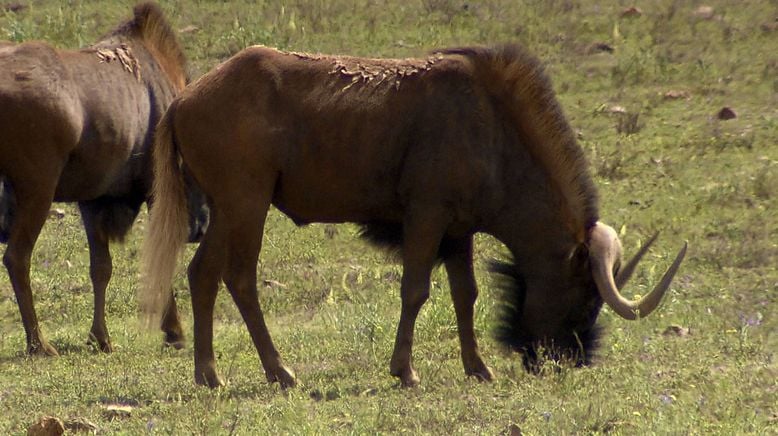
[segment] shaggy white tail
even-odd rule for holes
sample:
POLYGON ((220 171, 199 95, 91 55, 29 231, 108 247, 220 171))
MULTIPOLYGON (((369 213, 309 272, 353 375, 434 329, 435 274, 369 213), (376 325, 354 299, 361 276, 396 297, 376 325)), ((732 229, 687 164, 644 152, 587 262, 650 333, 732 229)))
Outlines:
POLYGON ((157 128, 153 153, 154 180, 152 194, 153 204, 150 210, 150 221, 142 252, 141 262, 143 274, 142 286, 139 291, 139 301, 144 320, 147 325, 158 324, 164 307, 169 297, 173 278, 181 251, 186 241, 188 228, 188 212, 184 179, 178 160, 178 153, 172 125, 176 101, 173 101, 157 128))

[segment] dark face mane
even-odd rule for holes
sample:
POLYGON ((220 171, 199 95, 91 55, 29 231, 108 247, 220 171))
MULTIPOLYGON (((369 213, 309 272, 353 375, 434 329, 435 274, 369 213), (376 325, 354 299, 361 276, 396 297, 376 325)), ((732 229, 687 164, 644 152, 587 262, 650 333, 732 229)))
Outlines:
POLYGON ((505 150, 513 154, 506 161, 503 184, 506 188, 506 204, 494 222, 485 225, 486 231, 504 243, 514 257, 510 263, 494 263, 491 269, 503 277, 503 294, 499 310, 501 318, 496 337, 506 347, 523 355, 525 366, 530 370, 541 360, 570 361, 577 366, 589 364, 596 349, 601 329, 595 325, 602 301, 589 266, 587 238, 599 219, 596 191, 585 155, 555 96, 551 83, 540 61, 516 45, 496 49, 466 48, 443 50, 444 54, 466 56, 475 67, 477 82, 486 87, 498 102, 508 128, 505 150))
POLYGON ((596 322, 602 303, 595 285, 585 274, 574 274, 570 277, 555 277, 549 289, 528 289, 528 280, 515 262, 495 262, 491 264, 491 271, 498 274, 502 291, 498 312, 499 319, 495 334, 496 339, 508 349, 522 355, 525 369, 530 372, 538 372, 543 361, 548 360, 561 363, 567 362, 577 366, 590 365, 599 345, 602 329, 596 322), (554 320, 559 326, 553 336, 541 336, 535 332, 536 326, 527 325, 524 312, 528 292, 539 292, 552 294, 561 286, 567 286, 574 298, 551 303, 569 306, 561 309, 567 314, 560 320, 554 320))

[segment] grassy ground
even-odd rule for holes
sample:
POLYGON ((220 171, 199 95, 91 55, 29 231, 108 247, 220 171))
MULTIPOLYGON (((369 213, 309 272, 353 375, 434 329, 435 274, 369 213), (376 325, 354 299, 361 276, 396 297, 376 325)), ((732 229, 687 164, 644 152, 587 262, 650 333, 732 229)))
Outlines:
MULTIPOLYGON (((225 388, 213 391, 193 386, 192 345, 179 352, 160 347, 160 336, 140 329, 137 320, 138 249, 147 219, 143 213, 127 244, 113 247, 115 266, 108 299, 109 328, 118 351, 106 356, 85 345, 92 307, 86 243, 75 208, 63 206, 65 217, 49 219, 34 254, 32 282, 44 332, 63 356, 51 359, 30 359, 24 355, 24 334, 8 278, 0 280, 0 434, 21 433, 45 415, 93 422, 100 433, 293 434, 368 433, 499 434, 518 428, 526 434, 778 434, 778 320, 778 218, 778 6, 774 0, 708 1, 713 12, 700 9, 701 2, 670 0, 639 2, 640 16, 620 16, 633 3, 586 0, 520 1, 388 0, 231 1, 180 0, 161 3, 181 33, 194 78, 249 44, 261 43, 291 50, 377 56, 413 56, 439 46, 516 41, 526 44, 546 62, 561 101, 589 157, 601 192, 603 219, 621 229, 628 254, 656 229, 663 236, 632 282, 631 292, 644 294, 658 278, 684 239, 690 242, 689 256, 658 314, 636 323, 625 322, 606 309, 600 316, 608 331, 596 366, 536 376, 525 374, 517 357, 504 353, 490 336, 496 295, 485 262, 504 253, 500 245, 487 237, 477 238, 477 275, 482 290, 476 320, 485 357, 499 379, 485 385, 463 377, 452 308, 443 271, 435 272, 432 296, 418 322, 415 361, 423 382, 418 389, 400 389, 387 370, 399 309, 399 267, 382 254, 356 240, 353 226, 297 228, 275 210, 269 219, 260 272, 262 303, 278 348, 299 377, 299 386, 284 393, 267 383, 240 317, 225 292, 218 299, 215 343, 221 372, 230 381, 225 388), (738 118, 720 122, 715 116, 722 107, 732 107, 738 118)), ((46 39, 61 47, 85 46, 129 14, 132 1, 22 1, 21 12, 0 11, 0 40, 46 39)), ((187 324, 191 327, 189 298, 183 274, 175 280, 187 324)))

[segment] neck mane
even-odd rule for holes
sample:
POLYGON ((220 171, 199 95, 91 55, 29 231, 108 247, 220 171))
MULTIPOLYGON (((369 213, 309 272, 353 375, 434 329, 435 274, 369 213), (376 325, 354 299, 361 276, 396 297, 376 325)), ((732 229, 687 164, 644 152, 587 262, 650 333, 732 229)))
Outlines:
POLYGON ((121 24, 92 47, 97 48, 118 45, 129 40, 138 40, 157 61, 176 87, 183 86, 187 82, 186 63, 186 57, 177 39, 175 31, 166 19, 162 11, 156 3, 146 2, 135 6, 133 12, 133 18, 121 24))
POLYGON ((565 231, 570 233, 579 244, 585 242, 587 230, 598 221, 597 192, 588 170, 589 166, 582 149, 577 143, 575 135, 555 97, 551 84, 540 61, 518 45, 508 45, 492 49, 483 47, 449 49, 440 53, 451 55, 460 55, 470 60, 474 67, 474 73, 478 80, 500 103, 515 130, 519 147, 524 147, 539 171, 543 172, 544 183, 550 195, 548 201, 554 204, 553 213, 565 231))

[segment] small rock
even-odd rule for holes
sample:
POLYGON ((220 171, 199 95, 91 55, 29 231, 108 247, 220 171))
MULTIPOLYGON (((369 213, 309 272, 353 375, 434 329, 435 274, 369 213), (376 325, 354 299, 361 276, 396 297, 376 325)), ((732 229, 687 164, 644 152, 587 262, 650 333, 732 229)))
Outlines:
POLYGON ((724 107, 716 115, 719 120, 728 120, 736 118, 737 116, 734 110, 728 107, 724 107))
POLYGON ((78 433, 80 432, 96 434, 98 429, 97 425, 83 418, 74 418, 76 419, 69 420, 64 423, 65 429, 69 432, 73 432, 78 433))
POLYGON ((642 10, 637 7, 633 6, 625 9, 621 12, 620 17, 625 18, 631 18, 638 17, 642 15, 642 10))
POLYGON ((192 25, 187 25, 179 30, 179 33, 184 34, 195 33, 199 32, 200 28, 198 26, 192 25))
POLYGON ((29 427, 27 431, 27 436, 59 436, 65 433, 65 428, 63 422, 58 418, 49 416, 45 416, 38 422, 29 427))
POLYGON ((668 100, 683 99, 688 99, 692 97, 688 91, 678 90, 671 90, 666 92, 663 96, 664 99, 668 100))
POLYGON ((608 108, 608 112, 612 113, 625 114, 627 113, 626 109, 623 106, 615 105, 608 108))
POLYGON ((690 334, 690 329, 677 325, 673 324, 668 326, 662 334, 664 336, 670 336, 685 337, 690 334))
POLYGON ((714 18, 714 11, 713 7, 705 5, 701 5, 691 13, 694 17, 706 20, 710 20, 714 18))

